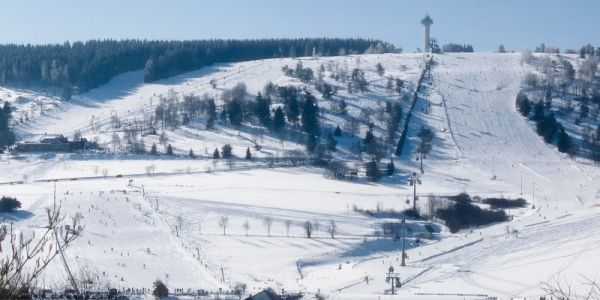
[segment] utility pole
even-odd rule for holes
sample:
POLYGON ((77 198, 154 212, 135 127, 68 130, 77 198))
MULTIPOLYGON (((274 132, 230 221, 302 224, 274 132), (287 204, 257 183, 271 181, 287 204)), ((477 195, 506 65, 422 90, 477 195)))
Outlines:
POLYGON ((508 209, 509 223, 512 219, 510 209, 510 199, 508 199, 508 209))
POLYGON ((495 175, 494 160, 494 156, 492 156, 492 172, 491 176, 492 180, 495 180, 495 175))
POLYGON ((416 195, 416 186, 417 184, 421 184, 421 180, 417 177, 417 173, 415 172, 413 172, 411 178, 409 179, 409 183, 412 187, 413 185, 413 211, 417 212, 416 203, 416 202, 418 199, 416 195))
POLYGON ((521 164, 520 177, 520 195, 523 195, 523 173, 522 166, 521 164))
MULTIPOLYGON (((52 228, 53 233, 56 241, 57 249, 59 251, 63 265, 69 277, 69 279, 75 291, 78 295, 82 295, 81 294, 73 275, 69 267, 63 251, 63 249, 60 243, 60 239, 56 230, 56 228, 52 228)), ((56 204, 56 181, 54 181, 54 204, 56 204)), ((66 230, 67 234, 69 232, 69 228, 67 227, 66 226, 66 230)))
POLYGON ((424 174, 423 163, 424 154, 423 152, 419 152, 420 160, 420 168, 421 174, 424 174))
POLYGON ((535 199, 535 182, 533 182, 532 195, 532 205, 534 209, 535 207, 535 203, 534 205, 535 199))
POLYGON ((72 286, 77 294, 79 295, 81 294, 76 281, 69 267, 63 251, 63 249, 60 243, 58 234, 57 233, 56 229, 53 229, 53 231, 55 238, 57 246, 57 248, 60 254, 61 259, 63 263, 64 268, 68 275, 72 286))
POLYGON ((400 276, 399 273, 394 273, 394 269, 393 266, 390 266, 386 275, 386 283, 390 283, 391 285, 391 294, 394 295, 395 293, 395 288, 400 288, 401 286, 400 276))
POLYGON ((405 266, 406 265, 405 262, 406 255, 405 250, 405 224, 406 224, 404 219, 402 219, 401 222, 402 240, 402 253, 401 266, 405 266))
POLYGON ((417 186, 416 181, 413 185, 413 211, 416 212, 416 203, 417 199, 416 192, 416 184, 417 186))

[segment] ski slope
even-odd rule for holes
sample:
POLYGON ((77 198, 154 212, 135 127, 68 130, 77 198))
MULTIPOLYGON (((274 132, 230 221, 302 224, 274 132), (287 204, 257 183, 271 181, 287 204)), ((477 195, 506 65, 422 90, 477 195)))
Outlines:
MULTIPOLYGON (((110 127, 111 116, 120 118, 123 124, 131 124, 153 115, 156 107, 160 103, 160 99, 172 94, 181 99, 185 95, 207 95, 214 98, 218 107, 224 105, 220 99, 221 92, 243 82, 247 87, 249 101, 253 100, 269 81, 280 86, 290 85, 308 89, 314 95, 318 96, 319 104, 322 110, 322 127, 330 132, 338 125, 342 126, 344 119, 330 111, 337 101, 322 99, 313 86, 301 82, 295 78, 284 76, 282 67, 287 66, 293 69, 299 61, 306 68, 312 68, 315 74, 321 65, 328 70, 324 72, 324 81, 332 84, 341 89, 336 99, 344 99, 348 104, 349 114, 357 118, 362 108, 372 108, 383 107, 385 101, 399 101, 397 96, 389 96, 384 87, 388 76, 405 80, 406 92, 410 92, 421 72, 422 62, 419 54, 386 54, 384 55, 361 55, 357 56, 269 59, 228 64, 219 64, 152 83, 143 83, 143 71, 130 72, 116 76, 107 84, 77 96, 68 102, 62 102, 58 106, 27 122, 20 124, 15 128, 18 140, 34 140, 45 134, 62 134, 70 138, 77 130, 89 140, 96 140, 109 149, 113 132, 123 133, 110 127), (336 68, 344 69, 348 72, 357 67, 364 69, 372 91, 362 94, 350 94, 344 91, 346 84, 329 78, 336 68), (386 65, 387 71, 384 76, 377 75, 375 65, 380 62, 386 65), (210 86, 213 81, 216 87, 210 86)), ((223 127, 217 126, 215 130, 210 131, 204 130, 205 119, 196 119, 188 126, 182 126, 173 130, 167 129, 166 133, 175 153, 185 155, 192 148, 197 155, 208 157, 212 155, 212 151, 226 143, 232 144, 234 150, 239 149, 237 155, 242 156, 246 147, 252 147, 256 138, 264 149, 255 155, 259 157, 266 157, 289 150, 304 149, 297 141, 286 139, 282 143, 267 130, 254 124, 245 124, 240 128, 223 127)), ((145 136, 144 140, 147 148, 153 143, 158 143, 158 136, 145 136)), ((383 132, 384 128, 382 121, 374 118, 373 122, 377 125, 376 132, 383 132)))
MULTIPOLYGON (((28 213, 12 218, 23 232, 35 231, 44 222, 44 208, 51 204, 53 184, 33 180, 71 177, 77 180, 56 182, 59 198, 67 215, 82 213, 86 228, 81 238, 66 252, 67 260, 75 273, 93 270, 101 283, 121 287, 148 288, 155 279, 164 280, 170 288, 219 290, 232 288, 237 283, 247 283, 249 293, 265 287, 325 294, 331 299, 392 299, 382 293, 390 286, 383 280, 390 264, 400 272, 403 286, 399 293, 405 299, 439 299, 434 293, 447 294, 443 299, 480 299, 487 295, 501 298, 541 296, 540 284, 558 276, 578 285, 582 276, 596 278, 600 251, 600 168, 586 160, 568 158, 543 142, 515 109, 514 101, 521 87, 521 77, 535 66, 521 65, 519 54, 474 53, 435 55, 435 63, 417 100, 402 158, 395 161, 398 174, 374 184, 363 180, 337 181, 324 178, 320 169, 304 167, 266 169, 259 163, 248 163, 253 169, 233 170, 208 160, 150 158, 143 156, 102 154, 2 156, 1 181, 26 181, 17 185, 0 185, 0 195, 17 196, 28 213), (467 193, 482 196, 525 197, 533 207, 510 211, 514 221, 452 234, 442 228, 439 239, 425 240, 417 248, 413 236, 406 240, 409 245, 407 267, 399 267, 401 243, 377 235, 383 220, 354 212, 352 207, 402 210, 411 206, 404 201, 412 196, 412 187, 407 184, 407 175, 419 169, 413 153, 418 141, 416 134, 423 124, 435 130, 436 137, 432 152, 424 162, 425 173, 417 189, 418 195, 467 193), (314 239, 306 239, 302 223, 317 220, 321 226, 314 239), (335 239, 330 237, 326 228, 332 220, 339 228, 335 239), (147 176, 143 169, 150 164, 156 165, 157 174, 147 176), (229 219, 225 234, 218 222, 223 215, 229 219), (273 223, 270 234, 264 221, 268 217, 273 223), (110 169, 109 176, 101 176, 101 169, 110 169), (246 220, 250 224, 247 234, 243 224, 246 220), (115 179, 116 175, 137 175, 115 179), (284 223, 290 222, 289 234, 284 223)), ((106 121, 113 113, 125 115, 152 108, 161 93, 214 93, 243 81, 253 95, 269 81, 279 84, 302 84, 282 74, 282 65, 294 66, 295 59, 276 59, 215 66, 152 84, 142 84, 140 71, 116 76, 112 82, 17 127, 19 139, 27 139, 46 132, 71 134, 78 129, 87 137, 109 138, 109 130, 92 131, 89 127, 91 115, 106 121), (212 90, 208 81, 217 79, 219 89, 212 90)), ((303 59, 304 66, 315 68, 329 60, 365 66, 373 91, 364 95, 339 94, 350 102, 351 114, 387 98, 381 79, 371 71, 376 62, 381 62, 387 72, 415 84, 423 58, 415 54, 389 54, 310 59, 303 59)), ((196 129, 193 125, 169 133, 172 144, 181 153, 192 147, 202 151, 231 142, 234 148, 252 146, 246 133, 224 128, 214 133, 196 129)), ((44 285, 59 287, 67 275, 59 259, 47 270, 44 285)), ((280 151, 279 141, 264 137, 268 151, 280 151)), ((334 114, 325 114, 326 127, 340 122, 334 114)), ((407 222, 417 232, 424 224, 420 221, 407 222)), ((289 140, 285 149, 302 146, 289 140)), ((328 107, 329 103, 320 98, 319 106, 328 107)))
MULTIPOLYGON (((433 181, 444 186, 455 184, 455 188, 475 194, 493 193, 513 197, 523 194, 536 208, 523 211, 512 222, 471 231, 408 251, 412 262, 403 274, 406 279, 404 294, 409 295, 424 291, 449 294, 481 294, 504 297, 539 297, 541 283, 556 280, 567 280, 577 286, 577 278, 597 276, 598 235, 600 174, 597 166, 587 161, 573 161, 545 144, 515 110, 514 100, 520 89, 520 77, 534 67, 520 65, 520 56, 513 54, 477 54, 455 54, 435 56, 436 65, 418 106, 415 122, 411 129, 413 140, 420 125, 424 124, 439 129, 433 155, 427 161, 423 182, 433 181), (506 230, 518 230, 518 236, 506 235, 506 230)), ((365 281, 338 292, 340 298, 352 298, 352 294, 386 288, 383 279, 386 264, 398 265, 399 253, 392 253, 366 261, 352 267, 353 271, 362 275, 377 274, 368 285, 365 281)), ((318 269, 315 278, 324 279, 318 269)), ((412 158, 412 165, 416 170, 417 164, 412 158)), ((368 299, 363 293, 359 298, 368 299)))

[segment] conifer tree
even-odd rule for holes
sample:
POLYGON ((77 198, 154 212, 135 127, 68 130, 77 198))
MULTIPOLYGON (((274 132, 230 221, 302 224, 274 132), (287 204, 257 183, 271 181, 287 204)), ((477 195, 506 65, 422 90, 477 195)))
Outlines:
POLYGON ((288 101, 287 105, 286 106, 286 111, 287 119, 290 123, 295 124, 297 123, 299 118, 300 112, 299 105, 298 101, 296 97, 291 97, 288 101))
POLYGON ((271 99, 267 97, 263 97, 260 92, 259 92, 256 98, 256 102, 255 113, 257 117, 262 125, 267 127, 270 125, 271 121, 270 111, 271 99))
POLYGON ((278 133, 282 131, 285 126, 285 120, 283 111, 281 107, 277 107, 274 114, 272 127, 273 125, 273 130, 278 133))
POLYGON ((222 147, 222 151, 221 156, 226 159, 231 158, 232 156, 232 148, 230 144, 226 144, 222 147))
POLYGON ((565 130, 564 127, 561 126, 558 132, 558 140, 557 142, 558 150, 563 153, 569 153, 573 147, 571 138, 565 130))
POLYGON ((385 74, 385 70, 383 66, 382 67, 381 63, 377 63, 376 66, 376 72, 379 76, 383 76, 385 74))
POLYGON ((390 176, 394 174, 395 170, 395 166, 393 160, 390 160, 390 161, 387 166, 387 175, 390 176))
POLYGON ((302 127, 305 132, 309 134, 314 136, 318 136, 319 134, 318 109, 318 105, 315 97, 306 90, 305 95, 304 104, 301 117, 302 121, 302 127))
POLYGON ((339 125, 337 125, 335 130, 334 131, 334 136, 339 137, 343 134, 342 133, 340 126, 339 128, 339 125))
POLYGON ((337 142, 333 135, 330 132, 327 136, 327 150, 330 151, 334 152, 337 151, 337 142))
POLYGON ((156 143, 153 143, 151 147, 151 149, 150 154, 155 155, 157 155, 157 148, 156 143))

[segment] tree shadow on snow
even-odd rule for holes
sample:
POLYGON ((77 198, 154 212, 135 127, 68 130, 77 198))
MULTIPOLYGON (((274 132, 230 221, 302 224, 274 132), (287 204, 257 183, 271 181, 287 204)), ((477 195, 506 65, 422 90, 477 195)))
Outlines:
MULTIPOLYGON (((112 78, 108 83, 87 92, 79 96, 72 99, 69 103, 85 107, 97 107, 104 102, 119 99, 135 93, 141 87, 145 84, 143 78, 143 70, 139 70, 118 75, 112 78)), ((227 67, 232 65, 227 63, 222 63, 204 67, 200 69, 157 81, 150 84, 163 85, 178 85, 197 78, 215 73, 219 71, 221 67, 227 67)))
MULTIPOLYGON (((379 252, 383 252, 402 251, 402 241, 395 241, 390 238, 381 238, 379 239, 371 240, 361 244, 354 248, 350 249, 342 254, 341 257, 359 257, 368 256, 379 252)), ((405 242, 406 249, 412 243, 412 239, 407 238, 405 242)))
POLYGON ((20 210, 18 211, 7 213, 0 213, 0 221, 4 222, 8 221, 12 222, 13 221, 18 221, 30 218, 34 215, 30 211, 20 210))

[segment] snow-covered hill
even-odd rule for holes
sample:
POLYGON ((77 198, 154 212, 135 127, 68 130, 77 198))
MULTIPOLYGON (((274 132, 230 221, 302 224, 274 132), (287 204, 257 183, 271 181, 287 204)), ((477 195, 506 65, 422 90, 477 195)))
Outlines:
MULTIPOLYGON (((363 137, 368 121, 376 124, 375 132, 379 135, 385 131, 385 122, 377 112, 385 107, 385 101, 400 102, 398 95, 390 95, 385 88, 388 76, 405 81, 405 93, 410 93, 422 70, 422 57, 417 54, 398 55, 392 54, 336 57, 288 59, 272 59, 231 64, 221 64, 150 84, 143 83, 143 72, 139 71, 119 75, 108 84, 81 95, 33 120, 17 126, 16 131, 20 140, 31 140, 45 134, 62 134, 69 137, 78 131, 89 140, 97 140, 109 149, 112 135, 116 131, 124 141, 124 128, 152 115, 161 98, 172 97, 182 102, 185 95, 207 95, 214 98, 219 108, 223 104, 220 98, 223 91, 241 83, 246 85, 248 93, 247 99, 252 100, 270 82, 279 86, 294 86, 307 89, 319 98, 323 131, 332 131, 338 124, 341 128, 347 118, 332 112, 342 98, 347 104, 348 116, 360 119, 362 129, 357 134, 363 137), (331 100, 323 99, 312 84, 306 84, 295 78, 283 75, 282 66, 294 68, 299 61, 306 68, 311 68, 316 74, 321 65, 324 69, 324 81, 340 89, 338 95, 331 100), (337 69, 349 75, 355 67, 365 70, 365 76, 370 85, 370 92, 350 94, 345 90, 346 82, 336 81, 330 78, 337 69), (111 117, 117 117, 124 124, 120 130, 111 126, 111 117), (376 63, 384 64, 386 71, 383 76, 376 73, 376 63), (372 109, 368 120, 360 113, 367 108, 372 109)), ((204 118, 192 119, 189 125, 166 131, 168 139, 177 154, 187 154, 191 148, 197 155, 210 156, 214 149, 230 142, 238 156, 242 156, 246 147, 252 147, 257 139, 263 148, 258 156, 272 155, 293 149, 304 149, 292 138, 285 138, 283 144, 269 131, 254 124, 245 123, 241 129, 228 126, 218 126, 213 130, 205 130, 204 118)), ((158 143, 158 135, 142 136, 147 148, 153 143, 158 143)), ((408 101, 402 101, 402 106, 408 107, 408 101)))
MULTIPOLYGON (((22 185, 0 185, 0 195, 17 196, 32 215, 14 221, 24 232, 31 232, 44 223, 44 208, 52 204, 52 183, 33 181, 37 179, 93 177, 56 183, 65 214, 82 213, 86 227, 83 235, 67 253, 67 260, 76 273, 91 269, 99 276, 99 282, 124 287, 149 287, 154 279, 163 279, 170 288, 217 290, 245 282, 251 292, 267 286, 314 293, 319 290, 334 299, 378 299, 389 286, 384 278, 390 264, 400 272, 403 284, 400 294, 424 300, 431 293, 487 295, 504 298, 540 296, 540 284, 557 276, 578 285, 580 276, 596 277, 597 269, 600 191, 600 169, 587 160, 572 160, 545 143, 515 110, 515 99, 521 88, 521 77, 535 67, 520 64, 520 55, 475 53, 438 55, 416 103, 403 156, 396 162, 397 174, 374 184, 365 180, 337 181, 324 178, 320 169, 305 167, 265 169, 261 162, 235 162, 242 171, 207 159, 188 159, 119 154, 3 155, 0 167, 1 182, 26 180, 22 185), (536 207, 510 211, 516 216, 513 221, 451 234, 443 229, 438 240, 424 240, 421 246, 409 249, 407 267, 399 267, 400 243, 378 235, 382 221, 356 212, 352 208, 405 210, 414 188, 408 185, 407 176, 419 167, 413 150, 417 147, 417 133, 423 124, 434 129, 436 136, 432 152, 424 162, 425 172, 417 189, 418 195, 467 193, 483 196, 523 197, 536 207), (321 224, 314 239, 306 239, 303 225, 307 221, 321 224), (339 230, 334 239, 329 236, 328 228, 333 220, 339 230), (156 165, 155 175, 144 175, 147 165, 156 165), (228 218, 225 230, 220 224, 222 217, 228 218), (202 173, 210 168, 218 171, 202 173)), ((266 83, 304 85, 282 73, 282 65, 295 66, 296 59, 273 59, 215 66, 152 84, 143 84, 141 72, 122 74, 113 81, 16 127, 20 140, 44 133, 72 134, 79 129, 85 137, 107 142, 112 133, 106 125, 111 115, 135 116, 144 110, 152 111, 160 95, 194 93, 218 96, 221 90, 245 81, 250 94, 256 94, 266 83), (93 116, 102 125, 92 130, 90 122, 93 116), (218 87, 213 89, 209 82, 215 78, 218 87)), ((422 56, 414 53, 302 59, 303 66, 315 69, 331 61, 365 69, 372 90, 364 94, 349 94, 342 89, 334 99, 346 99, 350 115, 360 117, 362 107, 384 107, 384 101, 403 101, 385 91, 385 79, 374 71, 376 62, 384 65, 386 74, 401 78, 414 87, 422 69, 422 56)), ((209 150, 230 142, 239 157, 242 149, 253 146, 250 125, 241 130, 221 126, 215 131, 202 130, 193 123, 166 133, 178 154, 190 150, 207 157, 209 150)), ((276 137, 264 134, 262 157, 288 149, 303 149, 302 145, 290 139, 282 146, 276 137)), ((330 128, 344 121, 329 109, 333 100, 319 99, 324 126, 330 128)), ((45 286, 59 285, 66 278, 59 259, 46 273, 45 286)), ((384 134, 384 123, 375 115, 376 135, 384 134)), ((419 221, 409 221, 410 228, 419 228, 419 221)), ((147 136, 147 144, 157 141, 155 136, 147 136)))

